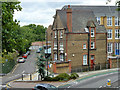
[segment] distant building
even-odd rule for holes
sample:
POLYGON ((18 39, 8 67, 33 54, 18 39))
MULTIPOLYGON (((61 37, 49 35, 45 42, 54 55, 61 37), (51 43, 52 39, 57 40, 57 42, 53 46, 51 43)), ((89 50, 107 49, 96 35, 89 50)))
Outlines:
POLYGON ((38 41, 36 42, 32 42, 31 47, 28 49, 34 50, 35 49, 36 50, 40 48, 47 43, 44 41, 38 41))

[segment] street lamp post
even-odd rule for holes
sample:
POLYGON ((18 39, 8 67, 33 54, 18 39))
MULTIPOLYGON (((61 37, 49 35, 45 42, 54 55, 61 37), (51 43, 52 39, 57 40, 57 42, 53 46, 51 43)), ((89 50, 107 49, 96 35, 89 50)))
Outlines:
POLYGON ((46 30, 46 47, 47 51, 46 55, 47 63, 47 77, 48 75, 48 35, 46 30))

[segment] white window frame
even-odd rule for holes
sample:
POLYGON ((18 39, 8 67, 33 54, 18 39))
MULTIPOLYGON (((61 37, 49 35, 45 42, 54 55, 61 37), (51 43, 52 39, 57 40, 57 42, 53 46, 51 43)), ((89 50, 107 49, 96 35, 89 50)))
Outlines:
POLYGON ((55 34, 54 38, 58 37, 57 36, 57 31, 53 32, 55 33, 54 36, 55 34))
POLYGON ((63 54, 60 54, 60 61, 64 61, 64 57, 63 54))
POLYGON ((120 39, 120 29, 115 29, 115 39, 120 39))
POLYGON ((54 53, 54 60, 57 60, 57 55, 58 54, 54 53))
POLYGON ((107 32, 107 39, 112 39, 112 29, 108 29, 107 32))
POLYGON ((101 23, 101 17, 96 17, 97 21, 100 26, 101 23))
POLYGON ((87 55, 83 55, 83 65, 88 65, 87 60, 88 62, 87 58, 88 60, 87 55))
POLYGON ((60 42, 60 50, 63 50, 63 42, 60 42))
POLYGON ((63 31, 61 29, 60 34, 60 38, 63 38, 63 31))
POLYGON ((83 49, 87 49, 86 44, 83 44, 83 49))
POLYGON ((119 18, 117 17, 115 17, 115 26, 119 26, 119 18))
POLYGON ((94 49, 95 47, 94 43, 95 42, 91 41, 91 49, 94 49))
POLYGON ((57 42, 54 42, 54 49, 57 49, 57 42))
POLYGON ((112 43, 108 43, 107 46, 107 51, 108 53, 112 53, 113 51, 113 44, 112 43))
POLYGON ((107 17, 107 26, 112 26, 112 17, 107 17))
POLYGON ((91 37, 95 37, 94 36, 95 31, 94 28, 91 28, 91 37))

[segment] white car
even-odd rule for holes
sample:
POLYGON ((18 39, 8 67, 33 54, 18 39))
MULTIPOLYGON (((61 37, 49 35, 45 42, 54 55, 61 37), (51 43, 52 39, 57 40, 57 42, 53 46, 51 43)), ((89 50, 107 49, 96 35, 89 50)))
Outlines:
POLYGON ((25 61, 26 60, 22 57, 19 57, 17 61, 19 63, 24 63, 25 61))

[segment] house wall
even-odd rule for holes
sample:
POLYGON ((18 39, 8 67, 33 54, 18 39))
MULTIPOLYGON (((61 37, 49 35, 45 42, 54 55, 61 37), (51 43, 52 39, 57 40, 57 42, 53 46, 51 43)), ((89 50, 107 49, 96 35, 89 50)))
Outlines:
MULTIPOLYGON (((68 60, 71 60, 71 64, 72 68, 74 68, 82 66, 83 62, 83 56, 84 54, 88 54, 88 49, 83 50, 85 49, 83 49, 83 45, 85 42, 88 46, 88 34, 69 34, 68 37, 68 45, 67 43, 68 47, 67 45, 68 48, 66 48, 68 52, 67 54, 68 60)), ((101 63, 105 63, 107 59, 106 44, 107 44, 106 41, 106 34, 96 34, 96 49, 92 50, 89 51, 90 55, 89 56, 89 60, 91 57, 91 55, 95 55, 95 64, 101 63)), ((91 59, 89 63, 91 64, 91 59)))

